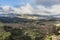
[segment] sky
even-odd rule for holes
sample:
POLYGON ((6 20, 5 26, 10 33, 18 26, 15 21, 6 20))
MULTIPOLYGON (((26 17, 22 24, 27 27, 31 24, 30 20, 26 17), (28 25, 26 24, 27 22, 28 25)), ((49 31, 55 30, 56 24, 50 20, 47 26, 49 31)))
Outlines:
POLYGON ((24 1, 26 0, 0 0, 0 4, 2 5, 6 5, 13 6, 25 4, 29 2, 29 0, 24 1))
POLYGON ((10 13, 23 14, 33 14, 46 15, 59 15, 60 13, 60 0, 0 0, 0 14, 6 13, 10 13))

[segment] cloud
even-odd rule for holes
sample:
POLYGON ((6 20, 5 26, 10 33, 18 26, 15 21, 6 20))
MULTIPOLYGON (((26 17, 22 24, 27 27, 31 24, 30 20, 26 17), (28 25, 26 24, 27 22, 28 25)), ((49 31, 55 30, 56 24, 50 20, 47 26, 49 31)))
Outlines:
POLYGON ((55 15, 60 14, 60 5, 52 5, 51 7, 47 7, 40 5, 33 7, 32 5, 28 4, 18 7, 15 7, 3 6, 0 8, 4 9, 0 11, 0 14, 6 13, 4 14, 8 13, 9 15, 9 13, 20 14, 32 14, 45 15, 55 15), (9 10, 9 11, 8 12, 8 10, 9 10))
POLYGON ((5 11, 7 11, 11 8, 8 6, 2 6, 2 9, 5 11))
POLYGON ((42 5, 49 6, 57 4, 60 4, 60 0, 32 0, 32 2, 36 5, 42 5))
POLYGON ((32 5, 28 4, 24 6, 22 6, 19 8, 14 9, 14 11, 19 13, 20 14, 33 14, 46 15, 53 15, 60 14, 60 5, 54 5, 48 8, 44 6, 40 5, 36 6, 36 7, 35 9, 32 5))
POLYGON ((0 6, 0 14, 7 14, 12 11, 10 6, 0 6))
POLYGON ((33 9, 31 5, 29 4, 27 4, 18 8, 13 8, 14 12, 21 14, 31 14, 33 9))
POLYGON ((38 11, 37 12, 40 14, 42 14, 42 15, 57 15, 57 14, 60 14, 60 5, 54 5, 48 8, 44 6, 39 6, 37 7, 38 8, 38 11), (39 12, 38 12, 39 11, 39 12))

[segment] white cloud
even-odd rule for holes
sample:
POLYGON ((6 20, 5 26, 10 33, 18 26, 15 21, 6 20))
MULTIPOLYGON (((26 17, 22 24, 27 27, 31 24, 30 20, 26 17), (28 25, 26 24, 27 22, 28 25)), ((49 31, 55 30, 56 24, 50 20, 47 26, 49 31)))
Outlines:
POLYGON ((54 5, 50 7, 49 8, 45 7, 46 6, 38 5, 38 6, 36 6, 36 8, 33 7, 32 5, 29 4, 27 4, 18 8, 17 7, 13 7, 12 8, 8 6, 4 6, 2 8, 4 10, 4 12, 3 11, 0 11, 0 14, 2 14, 2 13, 6 13, 6 10, 8 13, 11 13, 12 12, 12 13, 17 13, 17 14, 39 14, 39 15, 57 15, 57 14, 60 14, 60 5, 54 5), (9 9, 12 9, 12 10, 9 9), (9 11, 8 11, 9 10, 9 11), (13 11, 12 10, 13 10, 13 11))
POLYGON ((60 0, 31 0, 33 4, 38 5, 42 5, 49 6, 53 5, 60 4, 60 0))
POLYGON ((60 5, 54 5, 53 7, 52 5, 51 12, 56 14, 60 14, 60 5))
POLYGON ((30 4, 26 4, 28 5, 21 7, 22 13, 26 14, 27 13, 32 14, 32 10, 33 10, 32 6, 30 4))
POLYGON ((5 11, 7 11, 11 8, 8 6, 2 6, 2 9, 5 11))
POLYGON ((31 5, 29 4, 22 6, 18 8, 13 8, 13 9, 16 13, 23 14, 31 14, 33 9, 31 5))

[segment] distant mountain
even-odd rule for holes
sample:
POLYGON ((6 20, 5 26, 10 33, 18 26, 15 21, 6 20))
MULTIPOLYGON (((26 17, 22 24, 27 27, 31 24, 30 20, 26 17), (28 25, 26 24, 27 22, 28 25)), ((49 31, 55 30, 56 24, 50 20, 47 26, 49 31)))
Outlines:
POLYGON ((22 15, 11 13, 6 14, 4 13, 5 14, 0 14, 0 17, 13 17, 20 16, 22 15))
POLYGON ((27 21, 32 21, 32 20, 36 21, 35 19, 31 19, 35 17, 38 17, 36 18, 37 19, 37 21, 57 21, 58 20, 60 21, 60 17, 57 18, 57 17, 55 17, 56 15, 50 15, 49 17, 48 15, 37 15, 37 14, 14 14, 14 13, 9 13, 9 14, 0 14, 0 22, 3 22, 3 23, 19 23, 19 22, 27 22, 27 21), (31 18, 31 17, 33 17, 31 18), (19 16, 19 17, 18 17, 19 16), (22 16, 23 16, 23 17, 22 16), (29 19, 30 18, 30 19, 29 19))
POLYGON ((12 17, 14 18, 10 17, 0 17, 0 22, 5 23, 16 23, 25 22, 32 21, 29 19, 22 18, 12 17))
POLYGON ((0 17, 18 17, 19 16, 20 19, 22 17, 22 18, 27 18, 28 17, 28 18, 31 18, 31 17, 34 18, 34 17, 37 17, 37 19, 51 19, 51 18, 55 18, 54 14, 53 16, 50 15, 50 16, 49 15, 38 15, 38 14, 16 14, 16 13, 8 13, 8 14, 6 14, 4 13, 4 14, 0 14, 0 17), (23 17, 22 16, 23 16, 23 17))
POLYGON ((32 14, 23 14, 26 16, 35 16, 39 18, 37 19, 47 19, 54 18, 54 16, 48 15, 44 15, 32 14))

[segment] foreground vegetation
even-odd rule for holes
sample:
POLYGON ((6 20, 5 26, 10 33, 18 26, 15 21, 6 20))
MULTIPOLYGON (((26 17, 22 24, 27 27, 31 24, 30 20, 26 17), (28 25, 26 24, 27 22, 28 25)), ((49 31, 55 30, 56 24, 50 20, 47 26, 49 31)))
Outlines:
POLYGON ((40 23, 32 22, 24 22, 26 23, 22 22, 18 24, 16 23, 0 23, 0 40, 52 40, 52 37, 50 36, 55 35, 59 35, 58 31, 60 30, 60 27, 56 27, 56 26, 51 24, 51 22, 44 22, 40 23))

